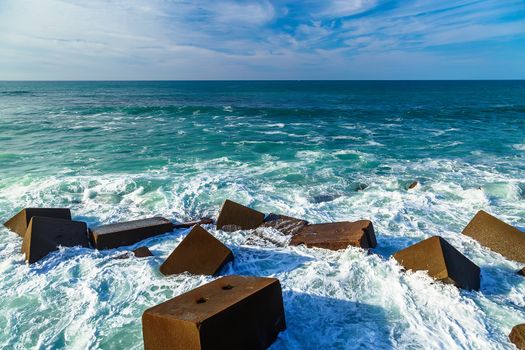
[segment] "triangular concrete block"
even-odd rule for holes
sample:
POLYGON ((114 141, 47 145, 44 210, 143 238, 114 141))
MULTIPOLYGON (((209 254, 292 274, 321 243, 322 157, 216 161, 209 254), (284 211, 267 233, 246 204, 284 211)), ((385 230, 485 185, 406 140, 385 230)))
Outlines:
POLYGON ((258 211, 229 200, 225 200, 222 207, 216 223, 218 229, 222 229, 230 231, 239 230, 254 229, 263 223, 265 215, 258 211))
POLYGON ((71 214, 69 208, 25 208, 19 212, 14 216, 4 223, 4 226, 11 230, 15 232, 23 238, 26 231, 30 221, 33 216, 37 216, 57 218, 67 220, 71 220, 71 214))

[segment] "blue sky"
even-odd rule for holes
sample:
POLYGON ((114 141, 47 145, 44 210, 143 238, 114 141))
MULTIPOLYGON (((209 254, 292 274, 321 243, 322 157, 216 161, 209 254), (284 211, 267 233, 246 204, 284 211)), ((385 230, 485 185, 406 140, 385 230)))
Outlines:
POLYGON ((36 79, 256 79, 525 79, 525 0, 454 1, 448 0, 378 0, 272 1, 93 0, 0 0, 0 80, 36 79))

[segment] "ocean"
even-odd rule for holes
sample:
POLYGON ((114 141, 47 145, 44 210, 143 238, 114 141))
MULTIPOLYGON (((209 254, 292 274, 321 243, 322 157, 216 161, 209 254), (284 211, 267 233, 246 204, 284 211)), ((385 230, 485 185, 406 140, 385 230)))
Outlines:
MULTIPOLYGON (((287 246, 287 238, 274 230, 222 232, 210 225, 205 227, 233 251, 236 259, 220 273, 277 277, 282 284, 287 327, 270 349, 512 349, 507 336, 514 325, 525 322, 525 278, 515 273, 523 266, 481 246, 460 232, 481 208, 525 231, 525 81, 235 81, 167 82, 0 82, 0 218, 3 222, 22 208, 32 206, 70 207, 75 219, 87 222, 89 226, 160 215, 179 222, 216 214, 226 197, 264 212, 276 212, 316 222, 372 219, 379 245, 369 253, 354 247, 338 252, 287 246), (405 273, 391 257, 392 253, 433 235, 440 235, 481 268, 481 291, 467 291, 433 281, 423 272, 405 273), (420 183, 415 189, 406 189, 414 180, 420 183)), ((0 231, 0 347, 6 349, 142 349, 141 316, 144 310, 214 279, 206 276, 179 275, 164 277, 157 268, 189 231, 182 230, 149 239, 130 247, 101 251, 84 248, 62 248, 30 267, 24 263, 20 237, 3 227, 0 231), (112 257, 145 244, 156 254, 154 258, 117 260, 112 257)))

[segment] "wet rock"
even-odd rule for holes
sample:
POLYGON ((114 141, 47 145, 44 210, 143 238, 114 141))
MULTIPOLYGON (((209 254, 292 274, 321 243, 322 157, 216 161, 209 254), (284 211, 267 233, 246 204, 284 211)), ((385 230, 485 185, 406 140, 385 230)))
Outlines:
POLYGON ((71 214, 69 209, 65 208, 25 208, 19 212, 14 216, 4 223, 4 226, 11 230, 15 232, 23 238, 28 226, 30 221, 33 216, 49 217, 67 220, 71 220, 71 214))
POLYGON ((148 247, 144 246, 142 246, 130 252, 128 252, 118 256, 114 259, 125 259, 133 257, 133 256, 137 258, 141 258, 153 256, 152 252, 150 251, 148 247))
POLYGON ((175 229, 190 228, 196 225, 200 225, 213 224, 213 219, 209 218, 201 218, 200 220, 182 223, 177 223, 173 224, 173 228, 175 229))
POLYGON ((25 259, 31 264, 43 258, 49 253, 58 249, 59 246, 71 247, 76 246, 88 247, 89 245, 87 234, 87 225, 83 222, 47 217, 33 216, 30 221, 24 236, 22 247, 22 251, 25 255, 25 259))
POLYGON ((200 226, 195 226, 175 249, 161 266, 160 270, 164 275, 168 275, 188 272, 192 274, 207 275, 215 275, 225 264, 233 259, 233 253, 222 243, 200 226))
POLYGON ((293 238, 290 243, 292 245, 299 245, 303 244, 309 247, 316 247, 333 250, 345 249, 349 246, 368 248, 374 248, 377 244, 375 234, 372 222, 368 220, 361 220, 354 222, 342 222, 319 224, 312 224, 303 226, 293 238))
POLYGON ((509 335, 509 340, 520 350, 525 350, 525 324, 520 324, 513 327, 510 334, 509 335))
POLYGON ((520 262, 525 263, 525 233, 512 226, 481 210, 474 217, 465 228, 462 233, 476 240, 481 244, 509 259, 515 260, 520 262))
POLYGON ((521 269, 517 272, 517 273, 523 276, 525 276, 525 267, 521 269))
POLYGON ((317 204, 325 202, 330 202, 340 197, 340 195, 334 194, 332 195, 317 195, 313 196, 312 201, 312 202, 317 204))
POLYGON ((408 189, 412 189, 418 186, 418 181, 415 181, 411 183, 408 187, 408 189))
POLYGON ((357 184, 354 190, 357 192, 365 190, 368 186, 368 185, 364 183, 359 183, 361 184, 357 184))
POLYGON ((265 219, 263 223, 262 223, 260 227, 270 227, 275 229, 281 232, 286 235, 293 235, 297 234, 299 230, 303 227, 309 223, 304 220, 278 214, 270 213, 265 219))
POLYGON ((403 266, 408 270, 418 271, 421 270, 427 271, 430 276, 445 283, 456 285, 458 287, 470 290, 479 290, 480 286, 480 268, 463 255, 444 239, 438 236, 434 236, 395 253, 393 257, 403 266))
POLYGON ((286 329, 281 287, 278 280, 274 278, 253 277, 232 275, 223 277, 162 303, 145 311, 142 317, 142 327, 145 350, 178 350, 241 349, 262 350, 267 348, 276 340, 278 333, 286 329))
POLYGON ((255 210, 229 200, 225 200, 216 223, 217 229, 222 229, 227 225, 230 229, 237 228, 244 230, 249 229, 254 229, 263 223, 264 218, 264 214, 255 210))
POLYGON ((111 224, 101 226, 92 230, 90 236, 93 246, 98 249, 107 249, 134 244, 150 237, 173 231, 173 224, 167 219, 159 217, 150 218, 111 224))

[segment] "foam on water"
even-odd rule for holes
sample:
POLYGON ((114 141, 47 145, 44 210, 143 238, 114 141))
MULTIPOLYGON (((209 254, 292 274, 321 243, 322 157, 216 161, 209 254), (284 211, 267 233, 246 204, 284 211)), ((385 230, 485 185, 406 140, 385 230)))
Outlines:
MULTIPOLYGON (((183 86, 175 85, 175 100, 180 93, 188 99, 183 106, 165 106, 154 96, 166 94, 165 85, 122 86, 113 92, 111 85, 83 86, 72 89, 76 94, 91 89, 129 98, 119 107, 105 105, 102 98, 89 102, 96 110, 84 106, 81 98, 71 106, 55 95, 53 107, 24 94, 1 105, 0 126, 6 133, 1 154, 15 154, 22 158, 8 156, 11 165, 0 178, 0 218, 6 219, 25 206, 70 206, 75 218, 93 225, 157 215, 180 221, 215 215, 225 197, 267 212, 278 212, 318 222, 367 218, 374 221, 379 246, 370 254, 356 247, 337 252, 288 246, 288 238, 272 228, 227 233, 209 225, 205 228, 231 248, 236 259, 220 273, 278 277, 282 283, 288 330, 281 334, 271 349, 453 349, 512 349, 506 337, 514 325, 525 321, 525 279, 514 272, 523 266, 485 248, 459 233, 478 209, 484 209, 521 228, 525 227, 525 189, 523 155, 514 145, 522 143, 525 124, 513 121, 514 132, 495 134, 487 141, 485 131, 495 121, 474 113, 468 123, 447 116, 474 103, 466 98, 443 97, 453 109, 443 111, 440 103, 423 121, 410 116, 424 112, 422 101, 407 102, 398 94, 377 117, 377 100, 365 105, 343 107, 326 105, 326 88, 317 102, 322 109, 279 105, 279 99, 267 101, 265 95, 226 102, 208 93, 204 82, 201 100, 183 86), (423 272, 405 273, 391 257, 395 251, 433 235, 441 235, 482 269, 481 292, 469 292, 435 282, 423 272), (126 106, 138 92, 141 106, 126 106), (23 117, 25 122, 14 127, 10 122, 23 117), (22 112, 13 106, 24 103, 28 109, 22 112), (406 189, 415 179, 420 183, 415 189, 406 189), (296 115, 297 109, 316 118, 296 115), (47 132, 33 127, 45 123, 47 132), (32 123, 34 113, 44 117, 32 123), (361 117, 358 107, 370 114, 361 117)), ((183 238, 188 230, 179 230, 127 247, 102 252, 83 248, 63 248, 30 267, 24 263, 18 235, 0 228, 0 348, 142 349, 141 318, 143 310, 205 283, 213 277, 182 275, 164 277, 157 268, 183 238), (156 257, 144 259, 114 259, 118 254, 146 244, 156 257)), ((505 124, 514 111, 502 110, 499 123, 505 124)), ((316 89, 307 91, 308 101, 316 96, 316 89)), ((8 91, 37 89, 21 86, 8 91)), ((375 94, 362 93, 362 101, 375 94)), ((329 93, 338 96, 340 88, 329 93)))

